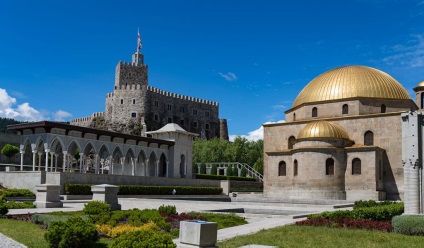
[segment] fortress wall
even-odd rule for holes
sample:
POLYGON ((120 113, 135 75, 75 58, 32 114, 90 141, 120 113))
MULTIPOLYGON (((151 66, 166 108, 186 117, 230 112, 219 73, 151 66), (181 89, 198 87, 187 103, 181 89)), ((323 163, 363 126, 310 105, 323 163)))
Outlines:
POLYGON ((146 98, 146 115, 145 120, 148 127, 152 130, 156 130, 170 122, 176 123, 189 132, 198 133, 201 137, 206 138, 220 137, 219 106, 218 102, 215 102, 164 91, 147 85, 146 98))

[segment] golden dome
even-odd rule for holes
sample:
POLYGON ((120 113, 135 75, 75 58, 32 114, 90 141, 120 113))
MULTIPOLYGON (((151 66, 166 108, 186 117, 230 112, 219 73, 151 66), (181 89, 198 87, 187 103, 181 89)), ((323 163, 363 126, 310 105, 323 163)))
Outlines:
POLYGON ((417 87, 421 87, 424 86, 424 81, 420 82, 417 86, 417 87))
POLYGON ((362 66, 345 66, 330 70, 316 77, 302 90, 293 103, 292 108, 300 105, 306 103, 341 99, 359 97, 391 99, 411 99, 405 88, 396 80, 388 74, 379 70, 370 67, 362 66))
POLYGON ((349 140, 349 138, 348 134, 344 129, 337 125, 326 121, 315 121, 308 124, 300 131, 298 135, 297 140, 304 139, 309 139, 313 138, 318 139, 344 139, 349 140))

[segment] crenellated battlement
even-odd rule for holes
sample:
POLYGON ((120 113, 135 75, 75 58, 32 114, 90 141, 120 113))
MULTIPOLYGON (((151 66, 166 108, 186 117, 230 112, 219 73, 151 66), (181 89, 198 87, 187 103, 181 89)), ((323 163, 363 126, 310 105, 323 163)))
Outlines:
POLYGON ((206 104, 214 106, 218 106, 220 104, 217 102, 211 101, 193 97, 182 95, 165 91, 151 86, 147 86, 147 90, 164 96, 171 97, 178 99, 186 100, 191 101, 198 103, 206 104))
POLYGON ((104 112, 96 112, 91 115, 86 117, 76 118, 71 120, 70 123, 72 125, 82 126, 86 126, 86 122, 87 123, 91 122, 94 118, 99 117, 100 117, 104 116, 104 112))

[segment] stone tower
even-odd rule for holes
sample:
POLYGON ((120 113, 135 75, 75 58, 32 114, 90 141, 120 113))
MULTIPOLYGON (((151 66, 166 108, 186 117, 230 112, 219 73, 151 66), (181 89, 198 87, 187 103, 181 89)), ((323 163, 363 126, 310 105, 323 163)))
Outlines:
POLYGON ((416 103, 420 110, 423 109, 424 109, 424 81, 422 81, 414 88, 412 89, 415 91, 416 99, 416 103))
POLYGON ((144 111, 146 91, 148 83, 148 66, 144 64, 144 55, 138 51, 132 55, 132 62, 130 63, 120 61, 116 67, 115 76, 114 92, 107 94, 106 98, 105 115, 106 129, 127 133, 135 128, 144 126, 144 111))

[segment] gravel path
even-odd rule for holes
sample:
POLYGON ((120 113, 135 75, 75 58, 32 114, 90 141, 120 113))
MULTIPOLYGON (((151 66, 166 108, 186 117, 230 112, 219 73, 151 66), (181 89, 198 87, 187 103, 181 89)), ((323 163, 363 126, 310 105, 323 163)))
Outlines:
POLYGON ((25 248, 27 247, 15 241, 4 235, 0 233, 0 248, 25 248))

